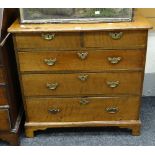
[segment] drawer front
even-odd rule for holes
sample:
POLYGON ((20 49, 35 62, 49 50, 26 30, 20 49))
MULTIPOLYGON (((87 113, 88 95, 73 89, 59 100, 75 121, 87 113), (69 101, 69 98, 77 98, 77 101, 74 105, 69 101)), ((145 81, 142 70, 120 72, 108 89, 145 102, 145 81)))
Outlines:
POLYGON ((40 49, 63 49, 61 50, 68 49, 76 49, 80 48, 81 43, 80 40, 80 34, 78 33, 44 33, 46 34, 40 33, 37 33, 33 34, 18 34, 16 35, 16 39, 17 49, 40 49), (52 36, 53 34, 53 38, 52 36), (51 39, 50 37, 51 35, 51 39))
POLYGON ((125 31, 121 31, 117 30, 119 31, 109 31, 89 32, 85 32, 84 37, 84 46, 87 47, 100 47, 106 49, 129 49, 144 48, 146 47, 147 39, 147 31, 131 31, 133 30, 125 31))
POLYGON ((3 105, 7 105, 8 103, 7 96, 7 92, 5 91, 7 91, 5 87, 0 87, 0 106, 3 105))
POLYGON ((3 130, 1 131, 5 130, 9 130, 10 128, 10 120, 9 113, 8 109, 0 109, 0 130, 3 130))
POLYGON ((5 83, 5 72, 3 68, 0 68, 0 84, 5 83))
POLYGON ((142 78, 142 74, 139 72, 131 72, 127 73, 95 73, 63 74, 23 74, 22 77, 23 85, 25 96, 46 95, 72 95, 101 94, 140 94, 142 78))
POLYGON ((139 97, 92 97, 90 98, 28 98, 26 101, 28 120, 28 121, 37 122, 70 122, 95 121, 104 121, 104 120, 108 121, 131 120, 137 120, 139 116, 139 97))
POLYGON ((50 52, 44 51, 34 52, 19 52, 19 58, 20 70, 23 71, 56 71, 83 70, 87 71, 88 70, 100 71, 104 70, 133 69, 142 69, 144 66, 145 55, 145 51, 143 50, 99 50, 97 51, 56 51, 50 52))

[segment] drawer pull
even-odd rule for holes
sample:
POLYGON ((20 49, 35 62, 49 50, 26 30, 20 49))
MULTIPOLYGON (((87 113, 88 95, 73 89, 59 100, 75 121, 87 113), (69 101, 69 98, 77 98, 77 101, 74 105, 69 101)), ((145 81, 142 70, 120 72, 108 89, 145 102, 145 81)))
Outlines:
POLYGON ((82 98, 80 101, 81 106, 82 105, 86 105, 89 104, 89 100, 85 98, 82 98))
POLYGON ((109 35, 112 39, 116 40, 121 39, 122 35, 123 37, 123 32, 110 32, 109 35))
POLYGON ((109 57, 107 58, 110 63, 113 64, 118 64, 122 59, 122 57, 109 57))
POLYGON ((53 40, 55 38, 55 34, 43 34, 41 35, 43 39, 48 40, 53 40))
POLYGON ((51 109, 48 109, 48 112, 52 114, 56 114, 60 112, 62 110, 58 109, 53 109, 55 108, 51 109))
POLYGON ((107 109, 106 107, 106 112, 111 113, 109 114, 114 114, 118 112, 119 111, 118 107, 108 107, 107 109))
POLYGON ((82 81, 86 81, 88 79, 88 75, 84 74, 82 74, 77 77, 82 81))
POLYGON ((85 60, 87 58, 88 54, 88 52, 79 52, 77 53, 78 57, 82 60, 85 60))
POLYGON ((52 66, 55 65, 56 61, 57 61, 56 58, 52 59, 52 58, 48 59, 44 59, 44 63, 48 65, 48 66, 52 66))
POLYGON ((118 81, 107 81, 107 85, 111 88, 115 88, 119 86, 120 82, 118 81))
POLYGON ((49 90, 55 90, 58 86, 60 84, 56 83, 47 83, 46 86, 49 90))

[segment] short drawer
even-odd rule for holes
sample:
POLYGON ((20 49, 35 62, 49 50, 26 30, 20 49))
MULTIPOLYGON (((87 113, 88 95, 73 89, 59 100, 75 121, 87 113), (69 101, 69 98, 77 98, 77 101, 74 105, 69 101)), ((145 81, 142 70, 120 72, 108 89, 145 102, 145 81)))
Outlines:
POLYGON ((124 73, 119 72, 115 73, 88 73, 58 74, 23 74, 22 77, 24 92, 25 96, 46 95, 79 95, 84 94, 82 95, 103 94, 140 94, 142 79, 142 74, 139 72, 132 72, 124 73))
POLYGON ((0 106, 3 105, 7 105, 8 103, 7 94, 6 90, 7 91, 5 87, 3 86, 1 86, 0 89, 0 106))
POLYGON ((70 122, 95 121, 109 121, 130 120, 137 120, 139 117, 139 97, 91 97, 89 98, 27 98, 26 102, 27 110, 28 121, 31 122, 70 122))
POLYGON ((63 49, 61 50, 68 49, 76 49, 80 48, 81 44, 80 38, 80 34, 78 33, 34 33, 28 34, 29 33, 25 34, 16 34, 15 40, 16 38, 17 49, 40 49, 63 49))
POLYGON ((109 31, 87 32, 84 33, 84 47, 88 47, 92 48, 94 47, 98 47, 106 49, 130 49, 145 48, 147 43, 147 31, 142 31, 130 30, 126 31, 128 30, 121 31, 123 30, 120 30, 116 31, 109 31))
POLYGON ((10 128, 10 121, 9 110, 7 109, 0 109, 0 131, 3 130, 1 131, 5 130, 9 130, 10 128))
POLYGON ((144 68, 145 56, 145 50, 92 50, 88 51, 84 50, 86 51, 49 51, 51 52, 44 51, 34 52, 36 51, 28 52, 19 52, 19 57, 20 71, 66 71, 85 70, 85 71, 89 70, 93 71, 114 70, 120 70, 124 69, 127 70, 138 69, 142 69, 144 68))

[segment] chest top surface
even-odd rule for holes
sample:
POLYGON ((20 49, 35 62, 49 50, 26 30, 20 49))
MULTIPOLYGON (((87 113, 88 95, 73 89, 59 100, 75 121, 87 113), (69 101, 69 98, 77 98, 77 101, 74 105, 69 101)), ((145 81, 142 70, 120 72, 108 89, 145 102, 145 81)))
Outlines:
POLYGON ((72 32, 89 31, 97 31, 104 30, 104 31, 121 29, 126 30, 130 30, 135 29, 133 30, 142 29, 150 29, 152 28, 151 24, 147 21, 147 19, 139 15, 135 15, 135 16, 132 22, 128 22, 112 23, 94 23, 76 24, 20 24, 19 20, 16 20, 8 30, 8 32, 14 33, 35 32, 72 32))

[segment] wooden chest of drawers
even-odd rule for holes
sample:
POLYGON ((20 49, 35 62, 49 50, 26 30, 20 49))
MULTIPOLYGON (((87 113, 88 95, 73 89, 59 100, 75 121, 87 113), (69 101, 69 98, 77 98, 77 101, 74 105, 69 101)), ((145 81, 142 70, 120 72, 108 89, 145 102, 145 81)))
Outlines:
POLYGON ((52 127, 71 127, 106 126, 117 126, 123 128, 130 128, 133 135, 140 135, 140 121, 139 117, 140 109, 140 101, 142 90, 146 51, 147 45, 147 39, 148 31, 151 27, 147 21, 143 17, 136 16, 134 22, 124 23, 119 23, 77 24, 21 24, 17 21, 7 30, 13 34, 14 42, 16 49, 16 59, 17 59, 24 102, 25 102, 26 119, 25 128, 27 137, 33 137, 36 130, 41 130, 52 127))
POLYGON ((17 17, 17 10, 15 9, 0 9, 0 140, 4 140, 8 142, 12 145, 18 145, 19 143, 19 132, 23 110, 22 105, 22 101, 20 93, 20 89, 17 70, 16 62, 13 44, 13 41, 10 33, 7 33, 7 29, 17 17))

